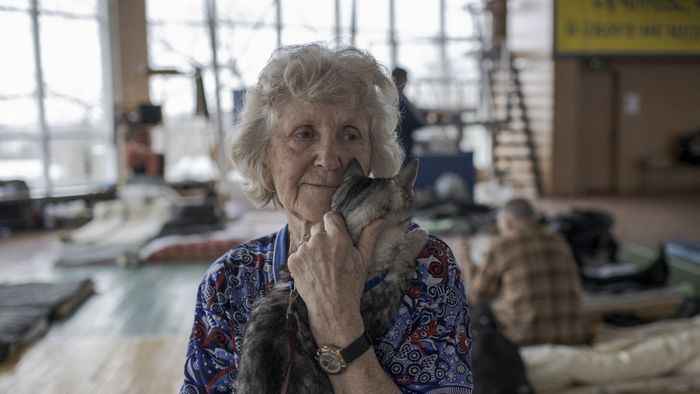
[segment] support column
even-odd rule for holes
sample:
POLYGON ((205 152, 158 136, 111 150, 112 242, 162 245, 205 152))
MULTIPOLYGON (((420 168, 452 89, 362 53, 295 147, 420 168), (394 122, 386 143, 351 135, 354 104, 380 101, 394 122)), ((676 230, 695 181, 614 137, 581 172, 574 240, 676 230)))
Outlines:
POLYGON ((112 39, 115 80, 114 88, 115 102, 118 109, 133 109, 140 103, 149 101, 148 66, 147 37, 145 7, 145 0, 111 0, 113 24, 112 39))
MULTIPOLYGON (((146 21, 145 0, 111 0, 109 6, 111 10, 111 32, 112 54, 114 104, 116 113, 136 110, 139 104, 150 101, 148 70, 147 31, 146 21)), ((126 180, 128 172, 126 166, 126 135, 127 131, 125 125, 117 125, 115 131, 115 139, 118 161, 118 182, 123 184, 126 180)))
POLYGON ((552 141, 551 182, 551 193, 555 195, 572 195, 578 192, 579 181, 577 171, 577 165, 579 145, 579 101, 581 97, 581 66, 578 58, 554 60, 554 111, 552 141))

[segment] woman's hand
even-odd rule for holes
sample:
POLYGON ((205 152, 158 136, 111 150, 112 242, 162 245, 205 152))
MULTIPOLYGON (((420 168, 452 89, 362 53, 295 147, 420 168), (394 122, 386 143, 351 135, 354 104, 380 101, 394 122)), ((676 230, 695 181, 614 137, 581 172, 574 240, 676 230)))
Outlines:
POLYGON ((365 331, 360 311, 361 299, 374 246, 386 220, 380 219, 367 226, 363 231, 356 246, 352 244, 352 240, 347 232, 342 217, 336 213, 329 212, 324 215, 322 223, 318 223, 311 227, 310 234, 304 236, 309 239, 302 243, 295 253, 289 256, 287 264, 298 292, 305 302, 308 312, 311 329, 317 344, 330 344, 341 347, 347 346, 365 331))

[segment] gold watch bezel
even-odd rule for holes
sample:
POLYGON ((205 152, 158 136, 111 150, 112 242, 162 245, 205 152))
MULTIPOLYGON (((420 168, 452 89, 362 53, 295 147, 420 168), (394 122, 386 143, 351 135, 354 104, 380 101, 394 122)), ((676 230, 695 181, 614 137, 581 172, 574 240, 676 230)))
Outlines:
POLYGON ((328 374, 337 374, 343 371, 347 366, 347 365, 341 353, 342 349, 335 347, 327 345, 323 345, 316 351, 315 358, 319 366, 322 370, 328 374), (335 361, 339 367, 337 368, 328 368, 328 364, 324 361, 328 356, 335 361))

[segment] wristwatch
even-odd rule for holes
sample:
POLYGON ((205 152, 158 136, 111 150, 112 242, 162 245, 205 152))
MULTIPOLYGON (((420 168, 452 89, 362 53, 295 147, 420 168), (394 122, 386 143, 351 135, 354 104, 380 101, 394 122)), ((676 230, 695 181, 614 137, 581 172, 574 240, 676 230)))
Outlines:
POLYGON ((365 331, 363 334, 344 349, 328 345, 321 346, 317 351, 315 357, 320 368, 327 374, 337 374, 343 371, 347 366, 350 363, 367 351, 371 346, 371 340, 365 331))

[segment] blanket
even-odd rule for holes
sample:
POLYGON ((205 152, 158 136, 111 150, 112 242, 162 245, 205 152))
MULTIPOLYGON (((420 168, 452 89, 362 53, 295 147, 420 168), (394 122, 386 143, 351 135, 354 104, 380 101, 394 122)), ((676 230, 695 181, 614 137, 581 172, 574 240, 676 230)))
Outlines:
POLYGON ((654 385, 649 386, 649 381, 663 377, 676 377, 676 383, 680 378, 689 389, 700 389, 696 376, 700 376, 700 316, 694 318, 663 321, 639 327, 620 329, 601 333, 592 346, 538 345, 521 348, 521 354, 527 369, 528 378, 538 393, 561 393, 579 386, 598 387, 637 383, 641 384, 636 390, 646 387, 653 391, 654 385))

